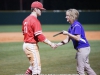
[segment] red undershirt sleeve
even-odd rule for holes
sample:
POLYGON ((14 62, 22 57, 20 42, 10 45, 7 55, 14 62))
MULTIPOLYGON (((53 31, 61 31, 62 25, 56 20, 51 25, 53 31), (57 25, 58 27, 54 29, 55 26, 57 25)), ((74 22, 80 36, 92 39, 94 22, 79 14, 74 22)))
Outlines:
POLYGON ((47 38, 42 34, 38 35, 37 36, 40 42, 42 42, 47 38))

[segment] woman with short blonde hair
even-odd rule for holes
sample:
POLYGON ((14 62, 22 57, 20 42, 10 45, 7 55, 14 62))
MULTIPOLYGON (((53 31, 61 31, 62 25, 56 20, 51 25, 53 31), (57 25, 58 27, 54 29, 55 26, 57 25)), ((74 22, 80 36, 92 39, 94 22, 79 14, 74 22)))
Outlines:
POLYGON ((73 20, 77 20, 79 16, 79 11, 75 9, 70 9, 66 11, 66 14, 69 15, 69 17, 73 20), (68 13, 69 14, 67 14, 67 13, 68 13))
POLYGON ((96 75, 96 74, 90 66, 89 61, 89 55, 91 50, 88 40, 86 38, 84 29, 82 25, 78 20, 79 14, 78 10, 74 9, 70 9, 66 11, 66 16, 67 22, 71 23, 70 24, 70 26, 68 30, 69 31, 62 30, 64 31, 62 31, 64 35, 67 35, 67 38, 62 41, 58 43, 57 43, 55 48, 62 45, 66 44, 71 40, 72 40, 74 48, 77 52, 76 54, 77 66, 77 71, 79 75, 85 75, 84 71, 87 71, 85 72, 89 75, 96 75))

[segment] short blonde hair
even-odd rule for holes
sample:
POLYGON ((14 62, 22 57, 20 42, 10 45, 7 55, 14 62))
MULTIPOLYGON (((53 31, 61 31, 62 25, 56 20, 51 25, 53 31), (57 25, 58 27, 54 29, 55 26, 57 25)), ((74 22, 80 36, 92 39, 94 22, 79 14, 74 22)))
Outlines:
POLYGON ((75 9, 69 9, 65 12, 69 12, 69 15, 75 20, 77 20, 79 16, 79 11, 75 9))

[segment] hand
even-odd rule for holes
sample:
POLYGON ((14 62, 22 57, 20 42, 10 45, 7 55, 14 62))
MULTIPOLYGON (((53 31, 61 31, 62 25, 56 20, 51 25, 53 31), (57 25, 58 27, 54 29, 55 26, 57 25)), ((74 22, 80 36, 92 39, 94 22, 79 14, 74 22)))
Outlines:
POLYGON ((52 48, 55 49, 60 45, 55 44, 55 47, 52 48))
POLYGON ((54 49, 58 48, 57 47, 62 45, 62 43, 60 42, 56 44, 55 45, 53 48, 54 49))
POLYGON ((68 35, 68 31, 62 30, 64 31, 62 31, 64 35, 68 35))
POLYGON ((55 43, 51 43, 50 47, 51 46, 54 50, 56 46, 56 44, 55 43))

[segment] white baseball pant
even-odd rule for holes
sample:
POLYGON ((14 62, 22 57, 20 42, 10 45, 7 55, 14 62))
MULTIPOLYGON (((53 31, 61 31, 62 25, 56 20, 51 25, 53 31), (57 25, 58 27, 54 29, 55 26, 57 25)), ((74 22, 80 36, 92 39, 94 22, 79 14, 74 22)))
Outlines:
POLYGON ((77 54, 76 52, 77 65, 77 71, 79 75, 85 75, 84 71, 87 71, 85 72, 89 75, 96 75, 96 74, 90 66, 89 61, 90 47, 84 47, 86 48, 82 48, 78 49, 77 54))
POLYGON ((30 64, 29 68, 32 70, 32 75, 35 74, 40 74, 41 72, 41 66, 40 59, 39 50, 37 49, 39 49, 37 44, 25 43, 23 45, 23 49, 25 53, 29 60, 30 64))

